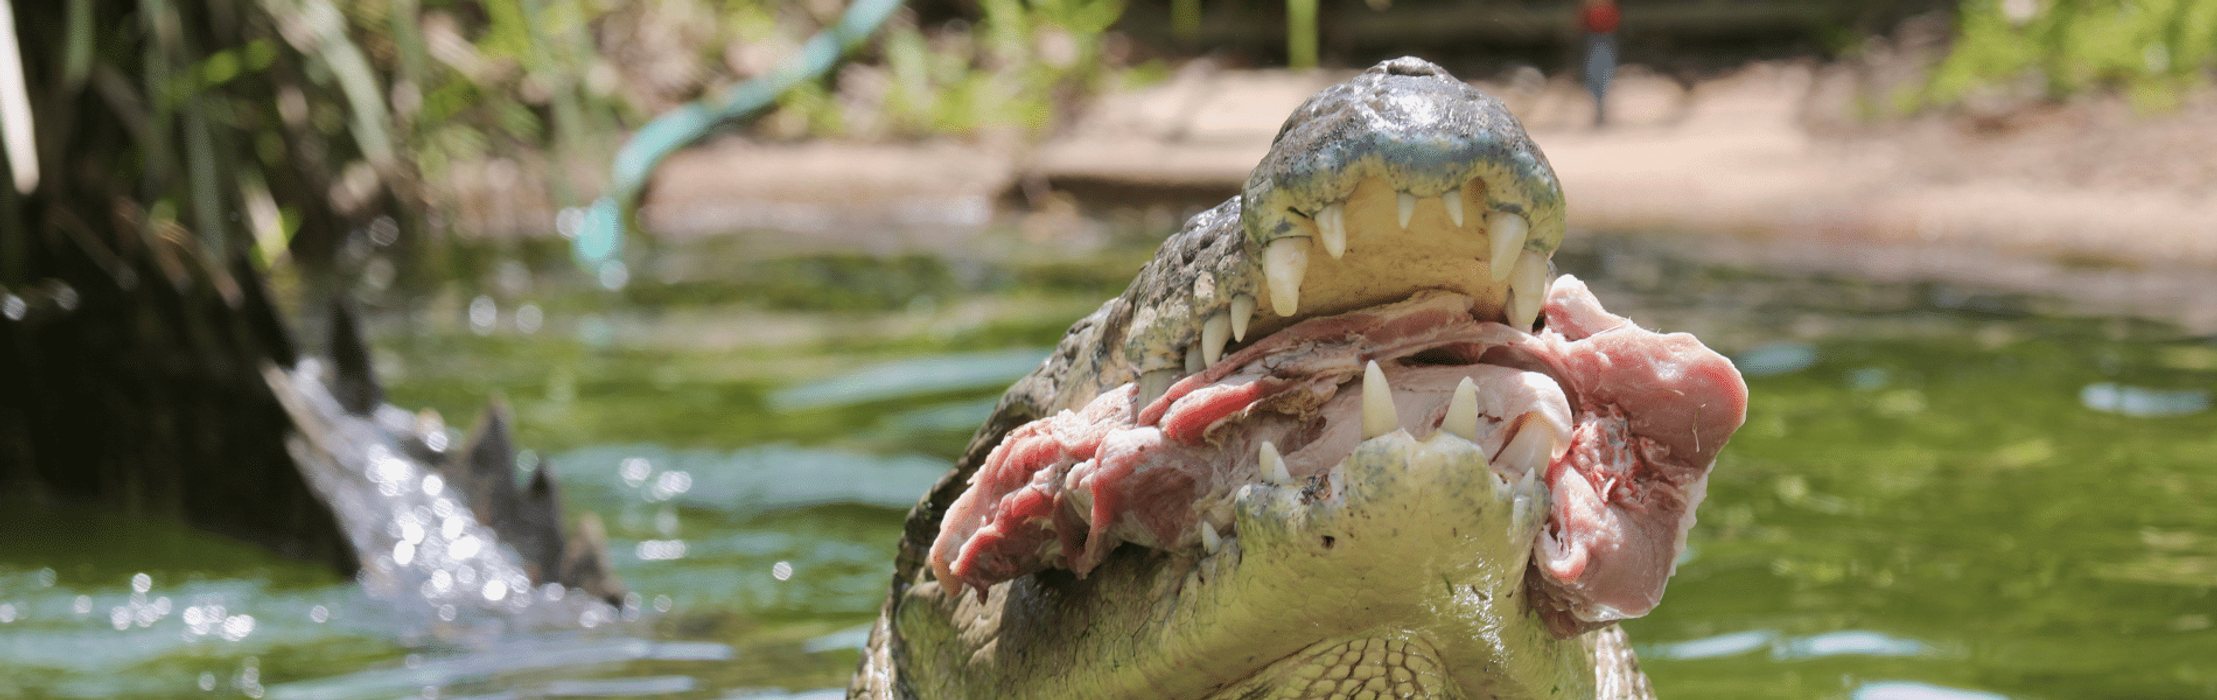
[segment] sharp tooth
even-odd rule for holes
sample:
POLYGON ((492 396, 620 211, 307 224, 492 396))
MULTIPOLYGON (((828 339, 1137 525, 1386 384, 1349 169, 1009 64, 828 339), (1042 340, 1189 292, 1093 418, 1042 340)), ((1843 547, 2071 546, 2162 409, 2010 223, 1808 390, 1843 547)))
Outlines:
POLYGON ((1204 322, 1200 347, 1205 366, 1214 366, 1222 357, 1230 334, 1231 316, 1224 311, 1212 315, 1204 322))
POLYGON ((1545 508, 1543 497, 1538 488, 1538 482, 1542 469, 1527 470, 1516 482, 1513 500, 1512 521, 1518 523, 1527 522, 1531 517, 1531 511, 1535 508, 1545 508))
POLYGON ((1464 190, 1462 186, 1458 186, 1441 195, 1442 203, 1451 222, 1457 227, 1463 226, 1465 219, 1463 201, 1464 190))
POLYGON ((1151 404, 1165 393, 1170 386, 1181 376, 1178 370, 1166 368, 1142 373, 1137 381, 1135 412, 1151 404))
POLYGON ((1520 254, 1511 273, 1510 317, 1511 325, 1529 331, 1538 317, 1545 300, 1549 284, 1549 262, 1547 257, 1537 251, 1526 250, 1520 254))
POLYGON ((1512 522, 1518 524, 1525 523, 1532 507, 1530 490, 1532 473, 1528 472, 1525 476, 1518 481, 1513 492, 1512 522))
POLYGON ((1222 546, 1222 539, 1214 525, 1204 520, 1199 523, 1200 527, 1201 542, 1206 553, 1213 554, 1218 552, 1222 546))
POLYGON ((1522 216, 1512 212, 1493 211, 1486 214, 1485 221, 1491 245, 1491 257, 1489 261, 1493 281, 1498 282, 1506 280, 1510 274, 1517 256, 1526 242, 1529 230, 1528 221, 1522 216))
POLYGON ((1315 217, 1321 245, 1327 254, 1337 260, 1343 256, 1346 248, 1347 236, 1344 205, 1340 202, 1335 202, 1325 206, 1315 217))
POLYGON ((1467 375, 1460 382, 1454 391, 1440 429, 1475 443, 1478 417, 1477 398, 1473 381, 1467 375))
POLYGON ((1391 432, 1400 428, 1393 401, 1391 389, 1377 363, 1373 360, 1368 363, 1365 369, 1362 400, 1363 408, 1363 439, 1368 440, 1391 432))
POLYGON ((1273 310, 1282 317, 1291 317, 1298 311, 1299 291, 1308 263, 1308 242, 1300 238, 1279 238, 1269 244, 1264 253, 1264 270, 1273 310))
POLYGON ((1195 344, 1187 347, 1184 357, 1184 367, 1187 374, 1197 373, 1207 368, 1203 350, 1200 344, 1195 344))
POLYGON ((1550 375, 1540 372, 1523 372, 1518 375, 1519 383, 1523 384, 1531 396, 1544 397, 1538 407, 1525 416, 1526 421, 1538 421, 1553 431, 1557 438, 1557 452, 1550 456, 1558 456, 1572 431, 1572 423, 1568 402, 1561 385, 1550 375))
POLYGON ((1259 470, 1263 478, 1269 483, 1280 485, 1290 485, 1294 483, 1282 457, 1272 442, 1267 440, 1260 443, 1259 452, 1259 470))
POLYGON ((1230 306, 1230 329, 1232 336, 1235 340, 1243 341, 1248 325, 1252 319, 1256 310, 1256 300, 1252 295, 1240 294, 1233 297, 1230 306))
POLYGON ((1417 199, 1414 195, 1408 192, 1399 192, 1397 198, 1397 211, 1399 224, 1402 229, 1406 230, 1409 226, 1412 219, 1417 199))
POLYGON ((1530 471, 1541 471, 1547 469, 1554 449, 1554 432, 1545 426, 1545 421, 1537 416, 1527 416, 1519 422, 1518 432, 1496 455, 1492 463, 1504 465, 1512 469, 1522 469, 1530 471))

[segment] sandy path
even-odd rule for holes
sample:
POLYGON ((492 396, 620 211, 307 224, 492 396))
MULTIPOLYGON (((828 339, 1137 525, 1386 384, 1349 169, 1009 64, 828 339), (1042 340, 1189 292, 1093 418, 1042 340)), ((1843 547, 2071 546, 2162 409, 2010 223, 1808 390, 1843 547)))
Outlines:
MULTIPOLYGON (((1594 130, 1586 94, 1567 82, 1526 78, 1480 86, 1507 101, 1544 149, 1565 185, 1574 229, 1693 231, 1718 238, 1720 256, 1767 268, 1826 270, 1884 278, 1939 278, 2083 296, 2091 310, 2164 308, 2193 328, 2217 329, 2217 99, 2192 99, 2181 113, 2149 118, 2101 100, 2029 113, 2004 130, 1973 134, 1959 120, 1925 119, 1858 133, 1816 134, 1807 115, 1836 107, 1846 73, 1788 64, 1757 64, 1685 92, 1668 80, 1629 70, 1612 94, 1612 126, 1594 130)), ((684 154, 667 165, 647 216, 665 232, 682 233, 728 225, 734 212, 819 212, 813 216, 910 219, 954 223, 990 215, 992 199, 1027 182, 1235 192, 1287 113, 1314 91, 1345 78, 1350 72, 1216 71, 1196 62, 1162 84, 1100 99, 1066 132, 1032 149, 951 143, 879 146, 825 143, 767 147, 734 141, 684 154)))
MULTIPOLYGON (((1590 129, 1590 101, 1569 85, 1482 85, 1509 103, 1545 150, 1568 191, 1573 227, 1610 229, 1660 228, 1842 239, 1965 244, 2100 259, 2189 262, 2217 267, 2216 181, 2153 189, 2143 183, 2109 186, 2041 171, 2070 167, 2061 148, 2050 165, 2040 152, 2076 128, 2131 128, 2130 115, 2118 115, 2121 125, 2071 125, 1990 139, 1930 133, 1939 127, 1911 123, 1888 135, 1818 137, 1802 118, 1818 85, 1815 70, 1798 66, 1758 64, 1725 79, 1702 83, 1688 99, 1671 81, 1634 74, 1626 77, 1612 96, 1616 120, 1609 129, 1590 129)), ((1069 137, 1045 144, 1033 165, 1052 178, 1236 185, 1264 151, 1282 116, 1309 93, 1345 74, 1221 73, 1185 76, 1144 92, 1107 97, 1069 137)))

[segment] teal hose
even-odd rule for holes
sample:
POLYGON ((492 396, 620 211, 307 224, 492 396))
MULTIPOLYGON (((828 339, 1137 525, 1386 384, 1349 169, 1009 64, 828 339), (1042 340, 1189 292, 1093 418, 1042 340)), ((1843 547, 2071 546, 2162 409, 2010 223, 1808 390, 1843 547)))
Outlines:
POLYGON ((873 35, 899 5, 899 0, 856 0, 835 24, 807 41, 796 56, 769 73, 741 84, 721 99, 696 101, 660 115, 638 130, 613 159, 609 191, 590 206, 573 239, 573 255, 580 266, 606 280, 611 266, 621 264, 626 229, 633 225, 639 198, 657 166, 673 152, 697 142, 720 129, 752 122, 774 107, 778 98, 794 87, 828 74, 849 52, 873 35))

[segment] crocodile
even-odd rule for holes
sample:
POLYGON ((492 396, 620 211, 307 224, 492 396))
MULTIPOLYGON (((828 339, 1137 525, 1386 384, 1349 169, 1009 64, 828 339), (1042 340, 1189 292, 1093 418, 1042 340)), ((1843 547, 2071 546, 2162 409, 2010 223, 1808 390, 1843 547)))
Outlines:
POLYGON ((385 401, 357 315, 343 293, 326 314, 328 358, 303 353, 261 270, 242 252, 223 265, 184 236, 136 237, 130 227, 78 236, 25 235, 13 241, 25 248, 37 283, 0 290, 0 365, 15 368, 0 383, 0 495, 40 502, 96 504, 116 511, 165 515, 190 526, 254 543, 286 556, 314 560, 358 581, 382 615, 424 623, 415 628, 444 635, 458 620, 538 627, 617 618, 632 599, 611 565, 597 515, 580 512, 567 527, 555 470, 541 460, 522 482, 507 409, 496 399, 470 433, 453 432, 435 411, 410 411, 385 401))
POLYGON ((1563 192, 1546 158, 1501 103, 1425 60, 1387 60, 1312 97, 1291 115, 1237 197, 1195 216, 1166 241, 1125 292, 1077 323, 1037 370, 1014 383, 953 468, 911 511, 898 546, 893 582, 848 691, 849 698, 1652 698, 1619 621, 1651 611, 1676 565, 1718 451, 1745 418, 1746 387, 1732 363, 1686 334, 1656 334, 1604 309, 1583 282, 1551 269, 1566 228, 1563 192))

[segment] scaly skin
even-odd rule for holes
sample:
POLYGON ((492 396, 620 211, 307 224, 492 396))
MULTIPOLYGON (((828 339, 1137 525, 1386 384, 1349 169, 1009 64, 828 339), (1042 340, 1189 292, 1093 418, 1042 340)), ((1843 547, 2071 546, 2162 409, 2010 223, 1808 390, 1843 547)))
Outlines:
POLYGON ((1474 318, 1530 329, 1547 286, 1548 258, 1563 238, 1563 198, 1547 161, 1501 104, 1423 61, 1405 58, 1381 64, 1310 99, 1289 120, 1241 196, 1196 216, 1167 241, 1126 292, 1076 324, 1041 368, 1014 384, 958 463, 911 512, 901 541, 891 591, 848 695, 854 698, 1070 698, 1649 697, 1647 685, 1614 625, 1571 639, 1556 639, 1526 603, 1525 574, 1549 496, 1544 484, 1503 481, 1470 443, 1438 435, 1418 440, 1399 430, 1365 442, 1335 469, 1295 484, 1255 483, 1237 492, 1232 537, 1208 552, 1120 549, 1082 579, 1056 568, 993 585, 981 600, 933 579, 926 561, 942 520, 993 448, 1015 427, 1123 391, 1140 407, 1237 346, 1305 319, 1380 305, 1435 287, 1466 296, 1474 318))

